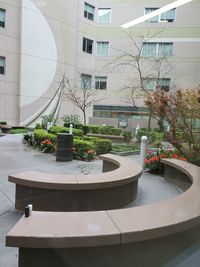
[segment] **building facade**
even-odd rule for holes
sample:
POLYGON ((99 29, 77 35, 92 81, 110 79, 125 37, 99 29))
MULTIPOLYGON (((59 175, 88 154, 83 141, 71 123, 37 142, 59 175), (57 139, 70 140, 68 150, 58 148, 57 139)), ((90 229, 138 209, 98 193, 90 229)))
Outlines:
POLYGON ((80 110, 70 101, 63 96, 63 88, 60 84, 63 74, 74 88, 78 88, 80 92, 85 89, 84 84, 95 90, 95 96, 87 112, 87 120, 94 123, 116 125, 132 120, 132 128, 139 122, 145 124, 148 112, 143 103, 143 96, 141 92, 141 77, 142 84, 146 90, 154 90, 158 85, 164 90, 174 90, 174 88, 196 88, 200 83, 200 17, 198 13, 200 6, 199 0, 195 0, 187 4, 150 19, 133 27, 128 30, 124 30, 121 25, 154 10, 172 1, 166 0, 155 1, 137 0, 98 0, 94 1, 72 0, 0 0, 0 120, 13 125, 32 125, 41 120, 42 116, 52 114, 57 118, 67 114, 81 114, 80 110))

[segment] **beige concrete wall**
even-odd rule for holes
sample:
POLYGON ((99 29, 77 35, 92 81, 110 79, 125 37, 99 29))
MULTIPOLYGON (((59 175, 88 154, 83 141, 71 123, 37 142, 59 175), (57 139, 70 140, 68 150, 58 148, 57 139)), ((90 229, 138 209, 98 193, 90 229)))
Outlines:
POLYGON ((5 74, 0 76, 0 121, 7 121, 8 124, 19 124, 19 112, 18 108, 19 98, 19 71, 20 51, 19 49, 20 45, 19 41, 20 35, 19 27, 20 23, 20 1, 18 0, 14 1, 10 0, 0 0, 0 8, 5 9, 6 11, 6 19, 5 28, 0 28, 0 56, 6 57, 6 67, 5 74))
MULTIPOLYGON (((132 47, 125 32, 120 26, 125 23, 144 14, 144 8, 158 6, 153 1, 137 0, 115 0, 105 1, 100 0, 85 1, 95 6, 95 21, 84 18, 84 0, 48 0, 44 1, 30 0, 14 1, 0 0, 0 8, 7 9, 6 25, 5 29, 0 28, 0 55, 6 56, 6 75, 0 75, 0 120, 6 120, 12 124, 29 124, 33 119, 49 113, 55 108, 57 101, 53 101, 50 107, 41 113, 53 97, 64 72, 72 83, 79 87, 81 73, 108 77, 106 91, 98 91, 96 97, 99 101, 94 104, 105 105, 131 105, 128 95, 124 89, 131 81, 138 82, 138 73, 132 68, 120 68, 114 69, 109 63, 116 58, 119 49, 129 51, 132 47), (106 7, 112 9, 111 24, 97 24, 97 7, 106 7), (110 47, 109 56, 105 57, 96 56, 96 41, 110 41, 110 47), (93 47, 94 54, 82 53, 82 41, 83 37, 94 40, 93 47)), ((200 82, 199 72, 200 68, 200 58, 199 54, 200 42, 200 17, 198 12, 200 5, 199 1, 194 1, 177 9, 175 23, 142 23, 129 30, 136 41, 139 35, 155 34, 155 42, 169 41, 174 43, 173 55, 170 59, 171 70, 167 75, 172 81, 172 85, 178 88, 189 88, 197 86, 200 82)), ((81 113, 74 105, 65 99, 60 105, 60 116, 67 114, 81 113)), ((149 75, 149 64, 145 63, 143 68, 144 76, 149 75)), ((160 7, 172 1, 169 0, 159 0, 160 7)), ((92 105, 87 112, 87 117, 92 116, 93 110, 92 105)), ((142 101, 138 100, 137 104, 142 106, 142 101)))

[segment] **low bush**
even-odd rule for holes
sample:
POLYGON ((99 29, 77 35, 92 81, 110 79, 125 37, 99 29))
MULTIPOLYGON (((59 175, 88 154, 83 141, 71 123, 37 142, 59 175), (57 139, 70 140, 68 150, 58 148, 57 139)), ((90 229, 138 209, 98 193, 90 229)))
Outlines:
POLYGON ((80 138, 75 138, 74 141, 74 147, 73 158, 75 159, 88 160, 92 160, 94 158, 95 154, 95 146, 92 142, 88 141, 81 140, 80 138))
POLYGON ((41 129, 35 129, 34 132, 34 136, 35 144, 38 146, 40 146, 41 142, 47 139, 51 141, 53 143, 57 142, 56 141, 56 135, 49 133, 45 130, 41 129))
POLYGON ((0 125, 7 125, 7 122, 5 121, 0 121, 0 125))
POLYGON ((23 141, 23 143, 27 144, 31 146, 35 146, 35 142, 33 133, 26 133, 28 134, 24 134, 23 141))
POLYGON ((84 137, 84 140, 92 142, 95 146, 95 150, 97 155, 105 154, 110 152, 112 149, 112 143, 111 141, 107 139, 103 139, 94 137, 84 137))
MULTIPOLYGON (((57 126, 53 126, 49 128, 48 132, 52 134, 57 135, 59 133, 69 133, 69 128, 59 125, 55 125, 57 126)), ((73 135, 76 136, 83 136, 83 131, 78 129, 73 129, 73 135)))
POLYGON ((139 150, 138 146, 133 144, 134 145, 120 144, 112 144, 112 151, 117 152, 127 152, 139 150))
POLYGON ((10 134, 17 134, 26 133, 29 131, 25 128, 17 128, 13 129, 13 127, 10 131, 10 134))
POLYGON ((128 130, 119 128, 116 128, 112 126, 108 126, 90 125, 83 125, 83 131, 85 135, 88 133, 98 134, 109 135, 124 136, 124 140, 128 142, 131 138, 132 140, 132 132, 128 130))

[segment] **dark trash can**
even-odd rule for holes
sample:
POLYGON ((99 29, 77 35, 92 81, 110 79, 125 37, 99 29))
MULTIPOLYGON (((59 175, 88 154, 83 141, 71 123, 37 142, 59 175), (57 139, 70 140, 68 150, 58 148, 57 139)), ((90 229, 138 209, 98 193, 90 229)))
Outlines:
POLYGON ((62 133, 57 135, 56 153, 56 161, 64 162, 68 161, 72 161, 73 157, 73 135, 71 134, 64 134, 62 133))

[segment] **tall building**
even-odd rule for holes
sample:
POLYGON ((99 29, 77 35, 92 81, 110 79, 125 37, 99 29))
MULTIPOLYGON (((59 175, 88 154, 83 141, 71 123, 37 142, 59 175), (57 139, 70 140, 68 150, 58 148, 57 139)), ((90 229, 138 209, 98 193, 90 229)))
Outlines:
POLYGON ((200 83, 200 18, 199 14, 200 6, 200 1, 196 0, 175 9, 170 10, 137 25, 125 31, 120 25, 144 15, 173 1, 166 0, 153 1, 139 0, 98 0, 94 1, 72 0, 0 0, 0 120, 13 125, 30 125, 40 121, 42 116, 52 114, 56 117, 61 117, 66 114, 82 114, 77 107, 63 96, 63 88, 60 83, 64 74, 73 88, 79 88, 80 92, 85 89, 85 86, 94 88, 96 93, 93 101, 87 112, 87 121, 95 123, 116 125, 129 121, 133 128, 139 122, 144 125, 147 120, 147 110, 144 105, 140 88, 142 79, 143 86, 148 90, 154 90, 158 85, 164 90, 172 90, 176 88, 196 88, 200 83))

